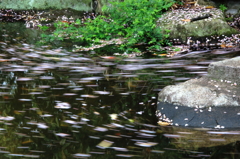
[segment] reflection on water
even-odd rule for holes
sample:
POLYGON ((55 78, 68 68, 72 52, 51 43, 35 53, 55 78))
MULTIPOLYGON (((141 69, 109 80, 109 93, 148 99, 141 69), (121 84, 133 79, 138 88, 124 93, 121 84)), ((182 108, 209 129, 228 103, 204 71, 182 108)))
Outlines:
MULTIPOLYGON (((157 125, 155 115, 157 99, 157 94, 164 86, 185 81, 191 78, 199 78, 207 73, 207 67, 209 63, 236 56, 238 53, 218 54, 207 52, 196 52, 186 56, 177 58, 144 59, 140 58, 129 59, 104 55, 89 58, 83 53, 73 53, 60 48, 54 49, 49 46, 36 47, 27 42, 36 38, 37 32, 27 40, 25 33, 6 29, 1 38, 0 47, 1 52, 0 57, 0 135, 0 158, 60 158, 102 158, 106 159, 130 157, 135 158, 218 158, 222 157, 229 158, 237 158, 239 151, 238 139, 240 132, 235 130, 229 131, 185 129, 176 127, 161 127, 157 125)), ((27 32, 33 30, 29 29, 23 32, 27 32)))

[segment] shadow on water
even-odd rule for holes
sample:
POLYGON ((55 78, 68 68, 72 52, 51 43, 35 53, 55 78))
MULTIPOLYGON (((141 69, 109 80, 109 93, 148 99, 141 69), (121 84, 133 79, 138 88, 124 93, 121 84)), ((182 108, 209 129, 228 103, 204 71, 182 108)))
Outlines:
POLYGON ((1 22, 0 25, 0 32, 1 36, 0 37, 0 41, 14 44, 18 44, 19 42, 23 43, 34 44, 38 39, 39 36, 40 38, 41 33, 39 30, 33 29, 28 29, 24 24, 24 22, 8 23, 1 22), (27 37, 29 38, 26 38, 27 37))
POLYGON ((209 63, 237 56, 238 53, 217 54, 213 52, 197 52, 178 58, 161 58, 153 59, 113 57, 102 56, 105 51, 101 49, 94 51, 90 57, 87 53, 75 53, 59 48, 54 48, 50 46, 33 46, 41 32, 34 29, 28 29, 21 23, 1 23, 0 58, 0 137, 0 158, 105 158, 163 158, 218 158, 222 157, 229 158, 239 157, 239 144, 238 140, 239 130, 222 130, 190 129, 174 127, 159 127, 155 115, 157 100, 157 94, 163 87, 167 85, 180 83, 192 78, 199 78, 207 74, 207 67, 209 63), (101 56, 94 56, 100 54, 101 56))

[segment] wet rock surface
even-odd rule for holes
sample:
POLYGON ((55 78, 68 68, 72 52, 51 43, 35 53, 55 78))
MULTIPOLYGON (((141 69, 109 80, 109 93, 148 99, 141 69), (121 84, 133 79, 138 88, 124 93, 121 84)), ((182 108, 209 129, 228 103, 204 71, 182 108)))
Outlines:
POLYGON ((176 126, 196 127, 217 128, 239 128, 240 126, 239 119, 240 121, 240 107, 233 106, 225 107, 215 107, 201 108, 197 107, 193 108, 184 106, 170 104, 168 103, 160 102, 158 105, 158 109, 165 117, 170 119, 172 124, 176 126))
POLYGON ((229 59, 217 62, 211 63, 208 68, 208 75, 199 79, 192 79, 183 83, 176 85, 171 85, 164 88, 159 94, 159 99, 158 109, 160 112, 161 116, 159 119, 164 121, 171 122, 176 125, 186 126, 207 127, 214 127, 223 125, 223 127, 239 127, 240 111, 240 103, 239 96, 240 98, 239 80, 240 70, 239 66, 240 60, 240 56, 235 58, 229 59))
POLYGON ((182 83, 178 85, 171 85, 164 88, 159 94, 159 101, 164 102, 191 107, 196 107, 201 106, 199 107, 218 106, 239 106, 239 104, 238 99, 236 94, 238 89, 236 85, 231 85, 225 82, 221 82, 212 80, 206 77, 204 77, 200 79, 192 79, 186 82, 182 83))

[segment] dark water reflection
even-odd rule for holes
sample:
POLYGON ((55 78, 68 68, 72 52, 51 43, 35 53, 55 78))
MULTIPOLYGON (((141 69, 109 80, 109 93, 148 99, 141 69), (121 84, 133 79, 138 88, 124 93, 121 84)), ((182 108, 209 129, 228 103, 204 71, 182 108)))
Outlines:
POLYGON ((238 138, 240 133, 236 130, 219 132, 218 130, 192 129, 173 127, 158 127, 155 115, 157 100, 157 94, 164 86, 185 81, 191 78, 199 78, 207 73, 207 67, 209 63, 237 56, 238 53, 217 54, 210 52, 194 52, 183 57, 154 59, 110 57, 104 55, 89 57, 82 53, 73 53, 60 48, 54 49, 49 46, 38 47, 31 45, 39 34, 36 30, 21 28, 22 33, 14 30, 16 24, 12 24, 12 29, 7 29, 5 23, 0 25, 6 29, 2 35, 0 45, 1 52, 0 57, 0 136, 0 158, 51 158, 55 159, 74 158, 137 158, 221 158, 233 158, 239 157, 239 145, 238 138))

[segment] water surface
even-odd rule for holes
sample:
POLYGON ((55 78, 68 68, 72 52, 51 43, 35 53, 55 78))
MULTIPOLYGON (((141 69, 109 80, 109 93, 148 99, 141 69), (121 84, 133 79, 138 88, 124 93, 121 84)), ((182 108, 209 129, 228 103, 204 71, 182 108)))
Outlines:
POLYGON ((209 51, 195 52, 180 57, 168 58, 127 58, 112 56, 108 53, 100 52, 90 52, 74 53, 66 47, 59 48, 51 45, 47 46, 34 46, 40 34, 39 30, 26 28, 23 23, 1 23, 0 52, 0 132, 1 137, 0 150, 0 158, 51 158, 55 159, 74 158, 152 158, 221 158, 233 158, 239 157, 239 130, 225 130, 182 128, 170 126, 165 127, 157 125, 155 114, 158 92, 167 85, 180 83, 193 78, 199 78, 207 74, 207 67, 211 62, 218 61, 238 56, 238 52, 233 53, 225 52, 218 53, 209 51))

